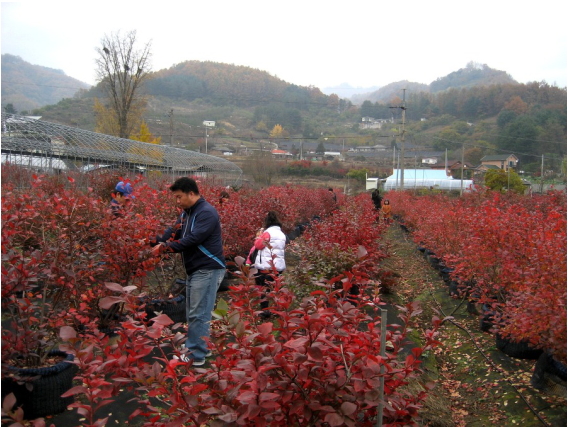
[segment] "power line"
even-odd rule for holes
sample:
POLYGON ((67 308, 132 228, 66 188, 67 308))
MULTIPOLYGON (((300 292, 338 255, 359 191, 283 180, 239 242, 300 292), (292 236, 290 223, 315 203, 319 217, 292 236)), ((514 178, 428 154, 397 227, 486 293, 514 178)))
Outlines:
POLYGON ((527 137, 523 137, 513 136, 515 137, 499 134, 486 134, 490 136, 502 137, 512 139, 518 139, 536 142, 550 143, 553 144, 566 144, 566 142, 559 141, 543 140, 532 139, 527 137))
MULTIPOLYGON (((465 145, 471 147, 484 149, 488 149, 499 152, 505 153, 509 153, 509 154, 513 152, 512 150, 508 150, 491 147, 486 146, 482 146, 471 143, 465 143, 457 142, 437 137, 432 137, 432 138, 443 141, 458 145, 465 145)), ((527 156, 541 158, 543 157, 547 159, 555 159, 555 157, 547 156, 540 154, 521 153, 516 151, 514 151, 515 154, 518 154, 523 156, 527 156)))

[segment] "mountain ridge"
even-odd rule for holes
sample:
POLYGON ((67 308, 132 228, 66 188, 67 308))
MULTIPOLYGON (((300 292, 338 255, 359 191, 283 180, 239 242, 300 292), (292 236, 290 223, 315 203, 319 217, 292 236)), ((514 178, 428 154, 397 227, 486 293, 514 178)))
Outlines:
POLYGON ((496 84, 520 84, 504 71, 493 69, 486 64, 481 64, 470 62, 465 67, 437 79, 429 84, 423 84, 406 80, 391 83, 382 87, 371 93, 353 95, 350 99, 354 104, 359 105, 364 101, 379 102, 389 102, 395 97, 400 95, 403 88, 416 93, 423 92, 435 94, 452 88, 456 89, 469 88, 476 86, 488 86, 496 84))
POLYGON ((28 111, 58 102, 62 99, 72 97, 81 89, 88 89, 91 85, 69 76, 62 70, 32 64, 15 55, 7 54, 2 54, 1 75, 2 85, 1 92, 3 108, 9 103, 21 111, 28 111))
MULTIPOLYGON (((214 87, 218 98, 223 98, 218 94, 224 91, 227 97, 242 96, 247 90, 250 98, 262 98, 266 103, 269 98, 274 96, 292 98, 304 95, 299 92, 311 91, 310 97, 322 98, 334 95, 358 105, 367 100, 373 102, 389 102, 396 97, 400 97, 403 88, 410 92, 425 92, 434 93, 453 88, 463 88, 503 83, 517 83, 510 75, 503 71, 492 69, 485 64, 468 63, 465 67, 433 81, 429 85, 405 80, 390 83, 384 86, 360 87, 355 88, 347 83, 321 89, 311 87, 307 88, 284 81, 264 71, 245 66, 205 61, 188 60, 170 67, 153 72, 153 79, 148 82, 148 94, 174 98, 189 94, 194 98, 199 98, 214 87), (223 83, 211 84, 211 79, 207 74, 214 70, 214 75, 223 74, 223 83)), ((63 99, 74 97, 78 90, 92 90, 97 88, 67 75, 61 70, 28 63, 20 57, 9 54, 2 54, 2 107, 10 103, 20 111, 28 111, 58 102, 63 99)))

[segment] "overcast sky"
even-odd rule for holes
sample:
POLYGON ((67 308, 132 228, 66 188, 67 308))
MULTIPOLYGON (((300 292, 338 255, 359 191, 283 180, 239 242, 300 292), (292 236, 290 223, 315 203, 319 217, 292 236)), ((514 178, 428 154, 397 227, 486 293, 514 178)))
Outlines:
POLYGON ((567 73, 567 28, 565 11, 561 0, 541 0, 529 3, 494 0, 460 1, 425 0, 387 1, 254 0, 116 1, 81 1, 65 2, 45 1, 2 2, 1 19, 1 52, 19 56, 29 63, 63 70, 67 75, 94 85, 95 50, 104 34, 136 30, 139 43, 152 42, 152 64, 154 72, 188 60, 213 61, 258 68, 293 84, 323 88, 347 83, 354 87, 380 86, 403 80, 427 84, 465 66, 472 61, 505 71, 520 83, 543 81, 565 88, 567 73))

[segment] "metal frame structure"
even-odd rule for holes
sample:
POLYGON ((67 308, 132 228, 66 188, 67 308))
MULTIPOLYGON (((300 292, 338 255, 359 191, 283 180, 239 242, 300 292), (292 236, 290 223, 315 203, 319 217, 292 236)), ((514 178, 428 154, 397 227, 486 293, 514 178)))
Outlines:
POLYGON ((242 181, 242 170, 232 162, 218 157, 183 149, 120 138, 44 121, 24 116, 2 113, 1 118, 1 141, 2 163, 8 162, 46 171, 62 171, 64 164, 67 170, 81 171, 85 172, 100 168, 124 168, 139 172, 159 171, 166 174, 177 175, 211 176, 221 180, 226 185, 239 186, 242 181))

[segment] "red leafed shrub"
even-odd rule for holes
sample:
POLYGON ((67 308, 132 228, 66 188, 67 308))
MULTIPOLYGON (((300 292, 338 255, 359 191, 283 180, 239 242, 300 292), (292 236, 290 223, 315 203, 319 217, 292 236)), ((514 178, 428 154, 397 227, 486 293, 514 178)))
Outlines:
MULTIPOLYGON (((434 320, 434 328, 425 332, 425 345, 416 347, 404 358, 400 358, 412 318, 421 311, 413 304, 401 309, 402 325, 390 325, 385 338, 381 338, 378 299, 364 296, 375 294, 364 290, 357 302, 342 299, 342 291, 350 289, 353 284, 364 282, 350 273, 343 278, 343 290, 335 290, 333 284, 298 303, 283 282, 282 277, 276 279, 269 297, 273 303, 271 310, 278 317, 272 322, 258 322, 256 315, 261 293, 246 277, 230 292, 230 301, 217 312, 221 318, 213 324, 211 345, 216 356, 211 360, 210 367, 195 368, 172 359, 161 359, 162 367, 145 365, 134 359, 128 367, 124 363, 124 375, 135 381, 137 391, 160 397, 162 404, 168 408, 167 414, 150 406, 138 412, 157 426, 192 424, 228 424, 240 426, 304 426, 328 424, 332 426, 373 426, 376 420, 380 379, 384 377, 388 403, 384 409, 384 424, 396 426, 413 426, 427 392, 409 395, 401 389, 420 374, 420 357, 426 351, 437 345, 436 332, 440 320, 434 320), (380 340, 389 341, 385 358, 379 356, 380 340)), ((141 329, 140 324, 131 324, 130 329, 141 329)), ((161 335, 164 342, 173 338, 161 335)))
MULTIPOLYGON (((136 197, 119 217, 110 213, 106 191, 78 186, 78 180, 58 177, 34 177, 27 188, 7 187, 2 196, 2 309, 12 308, 14 336, 3 327, 2 359, 37 350, 36 345, 58 346, 76 355, 78 386, 66 394, 79 396, 73 405, 90 425, 105 425, 105 408, 124 387, 140 395, 141 408, 133 415, 148 425, 199 425, 224 423, 240 425, 372 425, 376 417, 379 380, 385 378, 387 401, 384 424, 411 426, 427 392, 410 395, 400 389, 419 374, 420 356, 436 344, 437 320, 427 333, 424 346, 415 346, 408 356, 401 358, 412 316, 418 313, 416 306, 401 307, 403 326, 390 326, 387 338, 380 338, 376 281, 370 280, 377 262, 385 256, 376 245, 385 225, 375 223, 368 197, 347 198, 337 191, 337 205, 327 189, 309 189, 293 186, 272 187, 258 192, 244 189, 231 193, 228 201, 219 204, 220 186, 200 182, 201 194, 219 209, 228 257, 248 252, 254 234, 269 210, 278 210, 287 232, 298 223, 311 222, 312 230, 303 244, 314 259, 325 256, 329 244, 348 261, 328 280, 321 280, 316 292, 302 300, 288 289, 285 275, 276 279, 269 297, 276 319, 260 324, 257 317, 261 291, 244 275, 230 293, 229 305, 220 304, 211 339, 216 356, 210 367, 198 369, 172 358, 183 338, 166 314, 148 319, 139 293, 150 293, 146 276, 156 268, 159 259, 151 257, 147 240, 175 221, 176 207, 167 182, 150 187, 141 176, 134 181, 136 197), (111 340, 102 330, 101 319, 104 313, 119 306, 121 315, 112 319, 115 337, 111 340), (381 339, 390 343, 385 358, 377 357, 381 339), (22 347, 10 346, 20 332, 22 347), (36 313, 43 313, 42 323, 35 322, 36 313), (351 294, 354 286, 360 287, 358 296, 351 294)), ((93 180, 105 187, 113 182, 102 175, 93 180)))
MULTIPOLYGON (((324 216, 333 211, 335 205, 327 189, 308 189, 298 186, 273 186, 262 190, 242 189, 237 192, 231 192, 229 200, 222 204, 218 204, 216 198, 206 198, 211 202, 215 203, 220 216, 223 234, 225 253, 226 257, 233 258, 240 255, 246 257, 254 239, 257 230, 262 226, 267 213, 272 210, 278 212, 285 233, 291 232, 297 224, 306 222, 317 216, 324 216)), ((220 193, 220 187, 216 195, 220 193)))
POLYGON ((360 268, 364 268, 372 275, 376 275, 378 271, 378 263, 387 256, 380 248, 379 239, 387 226, 383 223, 376 223, 371 200, 364 194, 346 200, 342 206, 331 215, 311 223, 302 237, 291 244, 289 249, 300 258, 300 269, 304 269, 306 276, 329 279, 350 269, 357 263, 360 268))
POLYGON ((389 196, 395 213, 404 216, 404 220, 411 230, 416 241, 431 250, 450 267, 455 268, 452 274, 456 280, 468 285, 470 297, 487 304, 497 311, 496 323, 501 334, 515 341, 526 341, 538 348, 551 351, 558 360, 566 361, 566 262, 567 258, 566 225, 566 197, 564 193, 551 192, 547 194, 527 196, 489 192, 485 193, 479 192, 468 194, 460 198, 451 198, 443 195, 416 197, 407 192, 390 192, 389 196))

